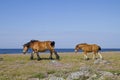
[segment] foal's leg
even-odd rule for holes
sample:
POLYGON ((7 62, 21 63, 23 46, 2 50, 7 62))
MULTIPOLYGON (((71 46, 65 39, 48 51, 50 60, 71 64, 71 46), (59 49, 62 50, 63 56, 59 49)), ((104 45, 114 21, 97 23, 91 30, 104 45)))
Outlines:
POLYGON ((98 52, 98 54, 100 58, 100 59, 104 59, 103 58, 100 52, 98 52))
POLYGON ((93 60, 97 59, 96 56, 96 52, 93 52, 93 60))
POLYGON ((87 52, 84 52, 84 58, 85 60, 89 60, 89 58, 87 56, 87 52))

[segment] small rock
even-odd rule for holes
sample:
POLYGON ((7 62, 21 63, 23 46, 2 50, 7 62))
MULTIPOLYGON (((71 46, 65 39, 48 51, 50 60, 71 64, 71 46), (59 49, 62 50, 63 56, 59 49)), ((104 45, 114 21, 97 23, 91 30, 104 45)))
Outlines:
POLYGON ((95 80, 97 77, 97 75, 95 74, 93 75, 86 80, 95 80))
POLYGON ((86 77, 87 72, 85 71, 86 72, 82 71, 78 71, 80 72, 74 72, 69 75, 66 80, 71 80, 78 79, 83 80, 88 78, 90 76, 87 75, 86 77))
POLYGON ((80 66, 80 71, 84 71, 82 72, 88 71, 86 72, 90 71, 91 68, 88 66, 82 66, 81 68, 80 66))
POLYGON ((39 78, 30 78, 27 80, 39 80, 39 78))
POLYGON ((114 76, 113 73, 105 71, 99 71, 99 73, 103 76, 109 76, 107 77, 111 76, 114 76))
POLYGON ((110 64, 112 62, 104 60, 101 62, 104 64, 110 64))
POLYGON ((99 59, 98 59, 94 61, 94 64, 110 64, 110 61, 99 59))
POLYGON ((58 67, 63 66, 63 64, 55 60, 51 60, 50 63, 50 64, 58 67))
POLYGON ((64 78, 60 77, 53 76, 48 79, 50 80, 66 80, 64 78))
POLYGON ((101 64, 99 63, 103 60, 100 59, 98 59, 94 61, 94 64, 101 64))

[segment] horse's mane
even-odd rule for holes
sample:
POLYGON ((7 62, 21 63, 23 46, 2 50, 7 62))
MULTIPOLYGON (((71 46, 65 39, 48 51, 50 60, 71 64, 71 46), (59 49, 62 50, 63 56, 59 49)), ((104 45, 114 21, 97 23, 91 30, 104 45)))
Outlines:
POLYGON ((31 40, 30 43, 37 42, 39 42, 39 40, 31 40))
POLYGON ((30 43, 38 42, 40 40, 30 40, 32 41, 28 42, 22 46, 26 46, 29 47, 30 45, 30 43))
POLYGON ((27 43, 22 46, 26 46, 29 47, 30 46, 30 42, 27 43))

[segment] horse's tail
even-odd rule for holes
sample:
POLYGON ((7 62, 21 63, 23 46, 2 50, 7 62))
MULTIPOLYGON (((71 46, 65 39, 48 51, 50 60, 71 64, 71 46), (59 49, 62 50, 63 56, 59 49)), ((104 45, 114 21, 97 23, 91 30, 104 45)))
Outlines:
POLYGON ((99 50, 101 50, 101 47, 99 45, 99 50))
POLYGON ((55 45, 55 41, 52 41, 51 44, 52 47, 56 46, 55 45))

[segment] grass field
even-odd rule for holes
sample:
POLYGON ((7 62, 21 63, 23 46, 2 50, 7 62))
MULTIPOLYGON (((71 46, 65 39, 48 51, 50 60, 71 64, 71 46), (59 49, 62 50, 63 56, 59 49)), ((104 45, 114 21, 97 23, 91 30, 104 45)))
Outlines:
MULTIPOLYGON (((96 69, 102 70, 104 71, 108 71, 114 73, 120 73, 120 52, 102 52, 103 58, 111 63, 109 64, 94 64, 94 60, 92 60, 92 54, 90 54, 88 55, 90 59, 90 60, 87 61, 83 59, 83 54, 67 53, 59 53, 60 57, 60 60, 48 60, 49 54, 40 54, 41 58, 43 58, 42 60, 38 61, 37 62, 36 55, 34 60, 30 60, 30 54, 22 55, 24 54, 0 54, 0 80, 27 80, 29 78, 44 78, 48 76, 49 74, 53 74, 59 77, 63 76, 64 77, 65 77, 72 72, 79 70, 80 67, 83 66, 90 66, 96 69)), ((56 57, 54 56, 53 56, 54 58, 56 57)))

